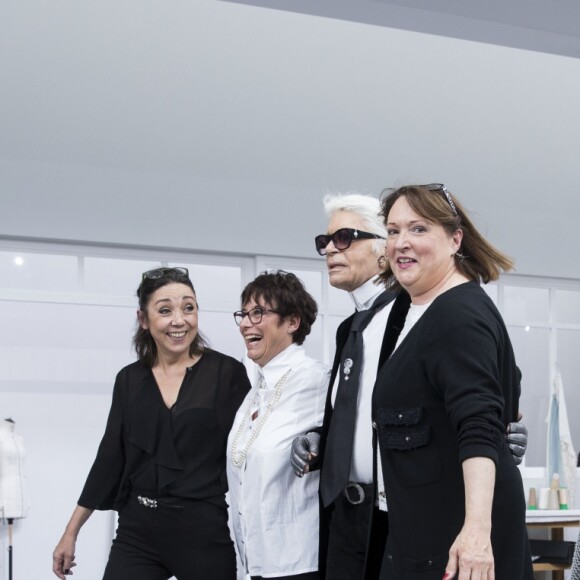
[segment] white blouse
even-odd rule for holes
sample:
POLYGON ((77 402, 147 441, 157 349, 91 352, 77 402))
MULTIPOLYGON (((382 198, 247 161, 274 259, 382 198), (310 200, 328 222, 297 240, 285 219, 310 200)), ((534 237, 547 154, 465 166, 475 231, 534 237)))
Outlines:
POLYGON ((292 344, 261 369, 261 378, 248 395, 238 411, 228 439, 227 471, 233 532, 237 550, 245 572, 253 576, 273 577, 307 573, 318 570, 319 511, 318 494, 319 470, 298 479, 291 468, 290 459, 291 442, 295 437, 321 425, 329 379, 329 370, 326 365, 307 356, 302 346, 292 344))

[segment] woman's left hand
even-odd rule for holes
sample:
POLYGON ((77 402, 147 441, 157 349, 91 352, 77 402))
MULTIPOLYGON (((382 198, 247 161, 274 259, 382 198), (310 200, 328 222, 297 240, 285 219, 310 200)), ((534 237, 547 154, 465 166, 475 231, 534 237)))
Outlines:
POLYGON ((485 529, 477 526, 465 524, 460 533, 455 540, 450 550, 448 562, 443 580, 450 580, 454 578, 458 580, 495 580, 494 567, 494 560, 489 532, 485 529))

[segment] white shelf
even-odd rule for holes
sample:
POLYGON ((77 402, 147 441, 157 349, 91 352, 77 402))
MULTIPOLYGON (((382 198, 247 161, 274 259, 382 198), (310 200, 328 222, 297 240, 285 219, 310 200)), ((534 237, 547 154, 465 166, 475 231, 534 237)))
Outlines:
POLYGON ((562 522, 572 521, 576 521, 580 520, 580 509, 575 509, 571 510, 526 510, 526 523, 562 522))

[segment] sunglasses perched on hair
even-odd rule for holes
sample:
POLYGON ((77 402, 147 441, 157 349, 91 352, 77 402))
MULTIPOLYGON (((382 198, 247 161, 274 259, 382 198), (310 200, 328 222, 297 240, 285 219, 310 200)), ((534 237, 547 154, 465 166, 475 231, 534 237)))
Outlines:
POLYGON ((315 245, 317 252, 322 256, 327 254, 326 249, 329 243, 332 241, 334 246, 337 250, 344 250, 348 249, 353 241, 364 239, 386 239, 382 236, 352 228, 341 228, 330 235, 322 234, 315 237, 315 245))
POLYGON ((247 316, 252 324, 259 324, 262 320, 263 314, 271 312, 272 313, 278 313, 278 310, 256 307, 248 311, 241 310, 233 313, 234 318, 237 325, 240 326, 244 318, 247 316))
POLYGON ((420 186, 430 191, 435 192, 442 192, 445 196, 455 216, 459 216, 455 205, 451 198, 450 194, 444 184, 440 183, 434 183, 430 184, 422 185, 420 186))
POLYGON ((152 280, 156 280, 161 278, 170 272, 175 272, 179 277, 189 278, 189 272, 187 268, 183 267, 175 267, 171 268, 167 267, 162 267, 147 271, 142 274, 142 280, 148 279, 152 280))

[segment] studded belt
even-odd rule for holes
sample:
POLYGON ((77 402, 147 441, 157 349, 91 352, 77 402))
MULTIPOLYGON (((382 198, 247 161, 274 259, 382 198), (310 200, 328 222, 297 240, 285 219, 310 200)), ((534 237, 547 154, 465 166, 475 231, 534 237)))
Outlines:
POLYGON ((145 496, 139 495, 137 495, 136 498, 138 502, 139 503, 145 507, 149 508, 154 509, 158 508, 158 500, 156 499, 149 498, 145 496))
POLYGON ((359 505, 364 502, 366 497, 372 493, 373 484, 362 484, 354 482, 349 482, 343 490, 343 494, 346 499, 350 504, 355 505, 359 505))
POLYGON ((161 497, 150 497, 142 493, 134 492, 131 495, 137 503, 146 508, 151 509, 157 509, 163 507, 178 509, 184 509, 184 500, 174 497, 169 496, 161 497))

